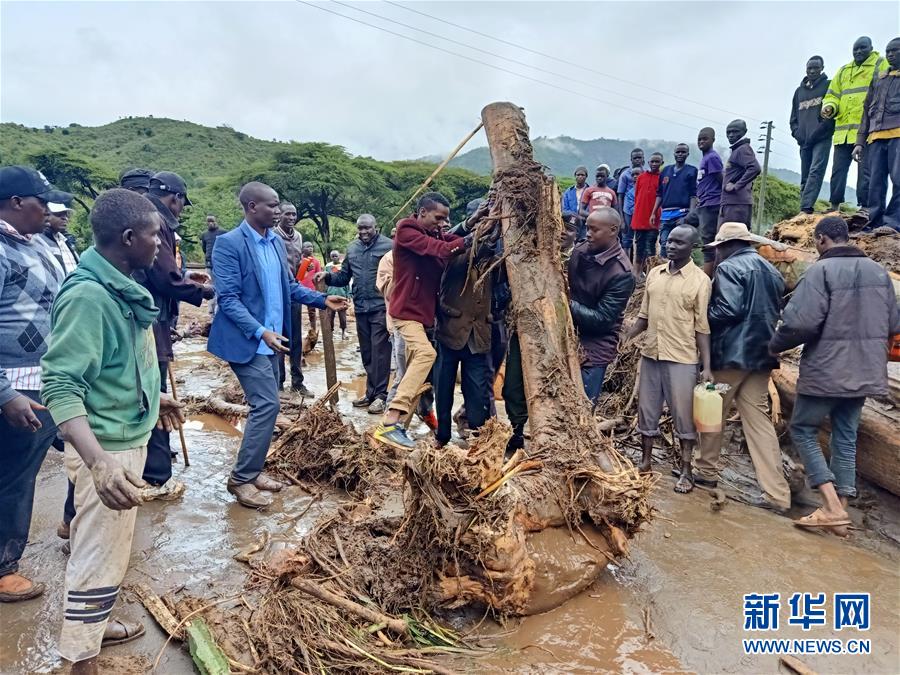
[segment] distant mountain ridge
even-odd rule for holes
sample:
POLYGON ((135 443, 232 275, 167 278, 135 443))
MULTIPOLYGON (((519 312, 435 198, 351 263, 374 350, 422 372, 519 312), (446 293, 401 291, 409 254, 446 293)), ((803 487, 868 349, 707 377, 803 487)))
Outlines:
MULTIPOLYGON (((671 163, 675 146, 682 142, 687 142, 692 150, 687 162, 697 165, 701 154, 692 138, 685 141, 670 141, 654 139, 627 140, 599 138, 591 140, 581 140, 566 136, 552 137, 538 137, 533 140, 535 158, 550 169, 554 175, 570 177, 576 167, 582 165, 588 167, 590 179, 594 170, 601 163, 607 163, 614 172, 616 168, 629 165, 631 151, 636 147, 642 148, 647 158, 651 152, 661 151, 667 162, 671 163)), ((489 175, 492 169, 488 147, 478 147, 457 156, 449 165, 468 169, 483 175, 489 175)), ((776 168, 770 166, 770 174, 796 186, 800 184, 800 175, 791 169, 776 168)), ((830 192, 829 182, 825 182, 819 195, 821 199, 828 199, 830 192)), ((855 203, 856 191, 848 187, 845 201, 855 203)), ((728 146, 721 146, 716 148, 727 160, 728 146)), ((439 162, 444 158, 432 155, 427 161, 439 162)))

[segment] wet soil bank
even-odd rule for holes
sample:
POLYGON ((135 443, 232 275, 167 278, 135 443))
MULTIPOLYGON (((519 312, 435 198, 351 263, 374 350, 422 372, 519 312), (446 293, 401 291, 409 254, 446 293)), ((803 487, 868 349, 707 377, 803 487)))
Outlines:
MULTIPOLYGON (((561 607, 501 626, 487 619, 474 630, 479 642, 496 650, 484 657, 450 665, 464 672, 584 673, 627 672, 778 673, 777 656, 744 656, 740 640, 752 636, 742 631, 744 593, 782 593, 782 631, 761 637, 841 638, 866 637, 873 642, 870 656, 802 656, 803 661, 820 673, 900 673, 900 548, 870 531, 854 532, 852 542, 796 531, 785 518, 729 500, 719 513, 709 510, 709 494, 700 490, 684 497, 671 492, 674 480, 665 475, 654 492, 658 518, 632 542, 631 558, 618 565, 601 562, 583 539, 560 531, 539 545, 549 566, 566 558, 577 562, 573 567, 605 566, 601 579, 561 607), (869 592, 872 596, 871 629, 863 635, 852 631, 834 632, 829 625, 806 632, 787 624, 787 599, 793 592, 869 592)), ((240 430, 212 415, 193 417, 185 429, 192 466, 175 465, 174 474, 189 485, 180 502, 153 502, 140 507, 130 569, 124 584, 145 583, 160 595, 180 590, 202 598, 224 598, 242 591, 247 567, 231 557, 270 533, 274 546, 302 535, 320 515, 334 511, 342 495, 327 493, 301 518, 290 518, 308 507, 313 497, 298 486, 288 487, 265 513, 240 508, 224 487, 240 438, 240 430)), ((65 557, 55 531, 61 517, 65 483, 61 454, 51 450, 39 476, 31 536, 21 571, 49 585, 45 597, 17 605, 0 605, 0 673, 50 672, 61 667, 55 651, 61 612, 65 557)), ((145 624, 148 633, 142 640, 103 651, 109 673, 135 673, 149 670, 165 639, 145 610, 125 593, 115 611, 145 624)), ((196 337, 177 344, 179 394, 202 393, 221 384, 229 372, 204 351, 205 340, 196 337)), ((340 409, 360 429, 377 420, 349 404, 363 392, 364 382, 355 339, 336 343, 341 392, 340 409)), ((187 651, 171 643, 162 655, 157 673, 194 673, 187 651)), ((320 351, 309 355, 305 383, 319 394, 326 390, 320 351)), ((879 503, 879 521, 897 522, 897 507, 879 503)), ((425 436, 427 429, 414 426, 415 433, 425 436)))

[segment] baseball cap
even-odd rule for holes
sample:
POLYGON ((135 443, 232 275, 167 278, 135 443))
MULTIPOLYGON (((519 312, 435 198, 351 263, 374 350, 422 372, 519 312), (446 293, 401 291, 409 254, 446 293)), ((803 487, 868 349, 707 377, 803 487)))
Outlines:
POLYGON ((713 248, 725 242, 737 240, 751 242, 755 242, 759 239, 749 231, 746 224, 737 222, 724 222, 721 226, 713 242, 704 246, 705 249, 713 248))
POLYGON ((153 176, 153 172, 147 169, 137 168, 133 168, 122 173, 119 180, 120 186, 126 189, 131 189, 138 188, 149 189, 151 176, 153 176))
POLYGON ((59 203, 70 202, 73 198, 72 194, 58 190, 41 172, 29 167, 21 166, 5 166, 0 168, 0 199, 8 199, 14 196, 23 197, 36 197, 46 202, 54 202, 59 203))
POLYGON ((176 194, 183 194, 185 198, 185 205, 193 205, 187 195, 187 190, 185 181, 177 174, 173 172, 162 171, 153 175, 150 181, 150 189, 156 189, 176 194))
POLYGON ((64 204, 55 202, 48 202, 48 210, 52 213, 56 214, 63 213, 70 210, 70 208, 64 204))

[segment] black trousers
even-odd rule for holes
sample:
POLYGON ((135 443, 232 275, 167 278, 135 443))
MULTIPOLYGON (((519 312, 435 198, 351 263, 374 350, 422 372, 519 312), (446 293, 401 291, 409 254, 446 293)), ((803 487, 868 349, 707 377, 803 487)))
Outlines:
MULTIPOLYGON (((830 203, 839 204, 844 202, 848 174, 852 161, 852 151, 855 144, 849 143, 834 145, 832 171, 830 181, 830 203)), ((856 191, 858 206, 865 207, 868 203, 869 170, 867 164, 867 153, 864 149, 862 160, 857 164, 857 184, 856 191)))
POLYGON ((469 428, 476 429, 482 427, 488 417, 490 400, 486 384, 490 381, 490 353, 473 354, 467 345, 458 351, 438 342, 437 357, 434 367, 435 406, 438 423, 436 439, 439 443, 448 443, 451 437, 451 421, 454 393, 457 373, 461 365, 462 373, 461 387, 469 428))
POLYGON ((873 228, 886 225, 900 232, 900 138, 876 140, 866 148, 866 158, 871 176, 871 182, 869 186, 867 206, 869 210, 869 227, 873 228), (889 179, 892 186, 892 197, 885 207, 889 179))
POLYGON ((356 314, 356 318, 361 357, 367 378, 366 387, 366 397, 371 401, 377 399, 386 400, 390 373, 391 353, 390 337, 387 328, 385 309, 356 314))
MULTIPOLYGON (((289 358, 290 364, 291 386, 295 388, 300 387, 304 381, 302 369, 302 353, 304 337, 302 333, 302 319, 303 305, 291 303, 291 338, 289 358)), ((279 388, 283 388, 286 378, 286 355, 281 354, 278 359, 279 388)))
MULTIPOLYGON (((155 486, 164 485, 172 476, 172 459, 170 447, 170 436, 169 432, 154 427, 147 445, 147 455, 143 475, 145 481, 155 486)), ((167 392, 168 362, 159 362, 161 389, 163 393, 167 392)))

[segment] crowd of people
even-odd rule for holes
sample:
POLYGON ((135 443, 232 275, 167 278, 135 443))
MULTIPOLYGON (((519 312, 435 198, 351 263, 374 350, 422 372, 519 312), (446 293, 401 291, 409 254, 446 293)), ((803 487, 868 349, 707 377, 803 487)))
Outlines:
MULTIPOLYGON (((408 427, 416 415, 432 430, 437 447, 451 442, 454 418, 458 429, 476 431, 498 412, 493 387, 503 369, 502 400, 513 432, 506 451, 527 448, 528 400, 518 337, 506 322, 513 292, 504 272, 502 232, 490 196, 467 203, 465 220, 453 226, 449 199, 428 191, 387 236, 370 213, 358 216, 356 238, 323 266, 297 228, 297 209, 266 184, 251 181, 238 190, 243 220, 227 232, 210 213, 200 240, 207 271, 188 273, 179 245, 179 217, 190 202, 186 181, 172 171, 129 170, 95 200, 89 215, 94 244, 80 254, 66 228, 74 195, 59 191, 33 167, 7 166, 0 169, 0 602, 23 601, 43 594, 45 585, 18 573, 29 532, 37 473, 50 446, 63 451, 69 486, 58 534, 70 542, 60 652, 77 673, 96 673, 99 648, 139 637, 141 625, 110 618, 129 560, 137 506, 148 498, 175 500, 186 486, 173 478, 170 432, 183 422, 182 405, 166 393, 180 303, 207 304, 212 318, 207 349, 230 366, 249 404, 249 415, 226 488, 242 506, 264 509, 284 486, 263 472, 285 386, 300 396, 314 395, 304 384, 303 353, 316 345, 318 321, 338 322, 345 340, 350 301, 367 388, 354 405, 380 417, 372 437, 403 451, 416 446, 408 427), (464 406, 453 411, 458 379, 464 406), (309 330, 303 339, 304 305, 309 330)), ((697 382, 724 384, 723 418, 736 406, 760 488, 757 505, 784 513, 792 504, 767 400, 769 376, 780 352, 804 345, 790 431, 812 487, 821 490, 823 505, 795 524, 843 533, 849 523, 846 501, 855 496, 855 439, 864 400, 887 393, 888 339, 900 331, 900 315, 887 271, 850 243, 847 224, 840 215, 825 215, 814 228, 819 255, 784 307, 784 280, 754 249, 751 231, 752 185, 760 170, 742 119, 724 129, 731 151, 725 163, 714 149, 716 131, 708 127, 698 131, 699 167, 689 164, 690 146, 679 143, 670 166, 659 153, 631 152, 631 165, 615 173, 601 163, 590 186, 585 166, 575 169, 575 184, 563 193, 559 263, 567 281, 569 310, 579 342, 585 407, 599 403, 607 368, 624 346, 640 339, 637 430, 642 440, 641 471, 650 471, 664 407, 668 408, 680 449, 675 492, 717 486, 722 432, 698 433, 692 415, 692 395, 697 382), (826 416, 831 419, 831 460, 825 460, 816 437, 826 416), (625 326, 625 308, 638 286, 644 289, 638 319, 625 326)), ((827 161, 828 144, 835 144, 831 206, 840 206, 850 160, 861 162, 857 192, 872 227, 898 225, 900 162, 900 38, 888 43, 886 67, 865 37, 854 44, 854 58, 829 84, 820 57, 810 58, 791 118, 804 166, 801 210, 811 212, 827 161), (884 204, 888 179, 894 196, 884 204)))

